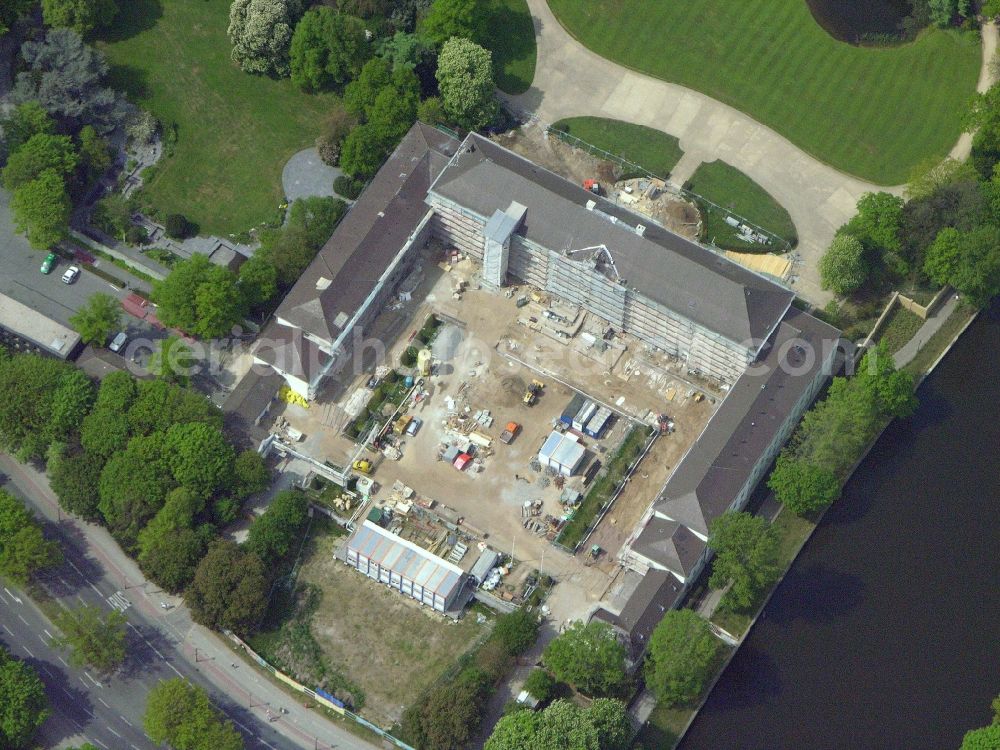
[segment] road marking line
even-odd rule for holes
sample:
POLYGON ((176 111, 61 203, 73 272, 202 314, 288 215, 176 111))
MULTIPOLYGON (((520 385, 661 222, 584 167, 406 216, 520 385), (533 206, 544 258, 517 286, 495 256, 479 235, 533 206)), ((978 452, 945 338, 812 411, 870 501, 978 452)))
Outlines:
POLYGON ((28 646, 22 646, 31 658, 36 658, 34 654, 26 647, 28 646))
POLYGON ((53 638, 52 634, 46 629, 43 628, 43 632, 50 638, 53 638))
POLYGON ((72 698, 75 697, 66 687, 62 688, 64 692, 72 698))
POLYGON ((19 604, 23 604, 22 600, 11 592, 8 588, 4 587, 4 591, 16 602, 19 604))
POLYGON ((133 749, 134 750, 141 750, 135 744, 131 744, 130 742, 130 744, 133 749))
POLYGON ((38 634, 39 639, 42 643, 44 645, 48 645, 48 644, 45 639, 41 634, 38 634))
POLYGON ((102 684, 96 681, 89 673, 85 671, 84 673, 87 678, 96 686, 98 687, 102 687, 102 684))
POLYGON ((76 596, 77 598, 81 603, 82 604, 86 606, 87 603, 86 602, 78 593, 76 596))
POLYGON ((57 578, 65 587, 70 588, 70 584, 63 578, 61 576, 57 578))
POLYGON ((164 660, 166 660, 166 659, 163 654, 158 651, 152 644, 147 641, 147 645, 155 652, 158 657, 164 660))
POLYGON ((94 739, 93 742, 106 750, 109 747, 102 742, 100 740, 94 739))
POLYGON ((17 615, 19 619, 26 625, 30 627, 29 623, 19 614, 17 615))
POLYGON ((85 687, 85 689, 89 689, 89 686, 83 678, 84 677, 79 677, 79 678, 81 682, 85 687))
POLYGON ((81 570, 73 563, 71 559, 67 558, 66 557, 66 561, 74 570, 75 571, 82 576, 83 575, 81 570))
POLYGON ((166 662, 167 666, 171 668, 179 677, 183 677, 183 676, 170 662, 166 662))
POLYGON ((67 662, 60 656, 58 656, 59 661, 63 663, 64 665, 68 667, 69 666, 67 662))
POLYGON ((9 606, 9 603, 6 598, 1 595, 0 596, 0 601, 3 601, 4 604, 8 604, 9 606))
POLYGON ((93 583, 89 583, 90 587, 100 596, 103 596, 100 591, 93 583))
POLYGON ((133 724, 126 719, 123 715, 120 715, 120 717, 124 723, 133 728, 133 724))
POLYGON ((234 719, 231 719, 235 725, 239 727, 249 734, 254 735, 251 729, 245 725, 234 719))
POLYGON ((98 699, 100 703, 104 705, 105 707, 110 708, 110 705, 105 701, 101 698, 99 697, 98 699))
POLYGON ((107 728, 109 732, 110 732, 121 739, 123 737, 122 736, 109 726, 107 728))
POLYGON ((13 631, 12 631, 8 628, 6 624, 4 624, 3 627, 7 632, 9 634, 12 636, 14 635, 13 631))

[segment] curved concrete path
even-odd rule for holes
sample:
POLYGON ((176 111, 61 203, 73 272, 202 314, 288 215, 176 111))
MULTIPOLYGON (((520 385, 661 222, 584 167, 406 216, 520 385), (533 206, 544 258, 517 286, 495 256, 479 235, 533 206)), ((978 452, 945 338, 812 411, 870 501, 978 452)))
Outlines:
POLYGON ((333 186, 334 180, 343 173, 339 168, 329 166, 321 160, 315 146, 301 150, 293 155, 284 166, 282 174, 282 184, 286 199, 290 203, 300 198, 317 196, 324 197, 332 197, 336 195, 333 186))
MULTIPOLYGON (((884 190, 901 195, 903 186, 883 187, 845 174, 809 155, 782 136, 742 112, 698 92, 630 70, 591 51, 570 36, 553 15, 545 0, 527 0, 535 25, 538 60, 533 84, 525 94, 505 97, 516 109, 534 114, 543 125, 566 117, 588 115, 622 120, 655 128, 677 137, 685 154, 671 178, 682 183, 701 162, 722 159, 751 177, 787 209, 800 235, 791 283, 798 294, 814 304, 823 305, 833 296, 819 287, 818 261, 837 229, 854 215, 857 200, 864 192, 884 190)), ((992 53, 987 56, 984 44, 984 71, 992 53)), ((996 37, 995 26, 983 35, 996 37)), ((979 83, 989 81, 985 73, 979 83)))

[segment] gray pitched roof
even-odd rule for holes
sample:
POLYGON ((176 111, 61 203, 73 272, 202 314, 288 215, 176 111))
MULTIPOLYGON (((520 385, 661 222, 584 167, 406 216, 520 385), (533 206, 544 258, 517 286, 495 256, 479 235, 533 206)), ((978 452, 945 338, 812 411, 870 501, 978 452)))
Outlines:
POLYGON ((332 343, 337 337, 343 326, 360 306, 428 210, 425 200, 427 189, 459 144, 457 140, 439 130, 418 122, 413 126, 340 223, 330 238, 278 307, 276 314, 293 325, 332 343))
POLYGON ((430 190, 486 219, 507 208, 513 199, 528 208, 520 233, 545 248, 562 253, 604 244, 611 252, 620 277, 631 288, 737 343, 766 339, 789 306, 794 295, 790 291, 734 263, 723 256, 652 223, 650 219, 634 213, 592 193, 477 134, 470 134, 430 190), (641 237, 634 229, 641 223, 645 228, 641 237), (595 201, 594 210, 587 210, 587 201, 595 201))
POLYGON ((802 396, 811 385, 821 365, 824 346, 831 346, 839 340, 839 331, 802 311, 792 308, 785 315, 769 345, 765 356, 740 377, 668 481, 654 507, 655 511, 707 537, 710 523, 727 510, 748 479, 752 470, 802 396), (818 356, 810 359, 807 347, 812 348, 818 356))
POLYGON ((694 534, 683 524, 654 515, 649 521, 632 546, 634 551, 662 565, 679 576, 686 579, 704 552, 706 543, 694 534))
POLYGON ((628 635, 631 643, 633 659, 638 659, 646 649, 652 632, 667 612, 675 607, 683 591, 683 586, 678 579, 669 573, 652 568, 642 579, 627 601, 617 619, 619 625, 628 635))

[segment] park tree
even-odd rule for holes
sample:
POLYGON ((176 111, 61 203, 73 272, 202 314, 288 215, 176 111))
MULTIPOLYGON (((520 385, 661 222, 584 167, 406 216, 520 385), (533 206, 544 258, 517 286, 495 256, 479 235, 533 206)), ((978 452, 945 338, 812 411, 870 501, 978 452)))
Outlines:
POLYGON ((25 184, 37 179, 44 173, 51 170, 58 174, 64 180, 74 172, 78 164, 79 156, 72 139, 67 136, 52 135, 45 133, 39 133, 32 136, 16 150, 11 153, 3 172, 3 181, 5 188, 11 191, 25 184))
POLYGON ((230 18, 228 34, 233 47, 232 58, 245 72, 283 77, 290 75, 289 52, 293 31, 300 11, 299 0, 233 0, 230 9, 230 18))
POLYGON ((300 539, 300 532, 306 521, 309 508, 309 501, 302 492, 295 490, 287 490, 277 494, 265 512, 254 520, 250 527, 246 543, 247 549, 256 555, 268 568, 272 568, 292 550, 294 543, 300 539))
POLYGON ((449 121, 440 98, 435 96, 425 99, 418 105, 417 114, 417 119, 422 122, 432 125, 445 124, 449 121))
POLYGON ((387 87, 379 92, 369 112, 367 125, 386 146, 387 153, 402 138, 414 123, 419 102, 419 83, 414 74, 404 69, 400 78, 404 78, 406 82, 400 81, 400 85, 387 87))
POLYGON ((829 469, 801 459, 797 459, 783 452, 779 457, 768 481, 768 486, 776 495, 779 501, 790 510, 800 516, 811 516, 826 508, 836 500, 840 493, 840 484, 836 475, 829 469))
POLYGON ((586 623, 574 621, 563 632, 549 643, 544 652, 543 659, 544 663, 558 680, 569 683, 591 696, 600 696, 612 693, 623 685, 626 679, 625 668, 625 648, 618 640, 614 632, 607 624, 597 621, 586 623))
POLYGON ((484 750, 533 750, 539 731, 539 725, 543 719, 544 712, 540 714, 530 710, 518 710, 506 714, 500 718, 484 746, 484 750))
POLYGON ((867 351, 859 364, 855 377, 855 385, 861 390, 869 394, 873 402, 879 419, 900 418, 912 415, 918 404, 914 391, 915 385, 913 377, 909 372, 897 369, 892 354, 884 340, 867 351))
POLYGON ((450 39, 455 38, 477 41, 483 37, 484 21, 487 16, 487 9, 482 0, 434 0, 429 11, 419 24, 419 34, 439 48, 450 39))
MULTIPOLYGON (((40 460, 46 455, 53 438, 53 411, 56 393, 68 382, 67 392, 62 395, 69 400, 78 381, 76 376, 68 375, 74 368, 70 365, 51 358, 33 354, 19 354, 15 356, 4 356, 0 351, 0 392, 6 397, 0 401, 0 446, 23 461, 40 460)), ((70 411, 62 411, 61 420, 70 417, 70 411)), ((59 408, 66 409, 71 405, 67 402, 59 408)))
POLYGON ((242 320, 245 310, 245 303, 239 289, 237 276, 226 268, 212 264, 206 255, 195 253, 189 259, 178 262, 166 279, 154 283, 154 297, 160 306, 158 312, 160 320, 167 326, 179 328, 185 332, 207 338, 212 338, 224 335, 242 320))
MULTIPOLYGON (((85 125, 81 130, 78 137, 80 161, 83 168, 85 181, 89 184, 93 183, 103 175, 112 165, 112 158, 111 149, 106 139, 99 135, 91 125, 85 125)), ((121 195, 116 193, 112 195, 121 195)))
POLYGON ((6 491, 0 490, 0 578, 6 578, 19 585, 25 585, 33 573, 39 570, 59 565, 63 560, 58 544, 45 539, 41 527, 32 514, 15 498, 6 491))
POLYGON ((44 685, 37 672, 29 665, 12 657, 4 647, 0 645, 0 746, 14 750, 30 747, 32 739, 36 731, 50 715, 44 685))
POLYGON ((693 610, 682 609, 668 611, 651 635, 645 668, 646 684, 659 701, 671 706, 693 703, 702 693, 714 673, 722 647, 705 620, 693 610))
POLYGON ((490 689, 490 677, 482 670, 473 665, 462 670, 453 681, 446 681, 434 686, 423 700, 407 708, 402 719, 402 731, 405 738, 418 750, 461 750, 471 738, 482 717, 490 689))
POLYGON ((867 245, 882 252, 897 252, 901 249, 900 232, 904 202, 902 198, 886 192, 868 192, 861 196, 857 204, 857 213, 847 225, 847 231, 861 239, 867 245))
POLYGON ((306 12, 295 28, 290 45, 290 66, 292 82, 306 91, 319 91, 343 84, 357 75, 361 66, 370 55, 369 45, 365 34, 364 22, 357 18, 337 12, 326 6, 317 6, 306 12))
POLYGON ((492 57, 489 51, 468 39, 452 39, 444 43, 439 57, 436 76, 439 84, 443 108, 450 120, 469 130, 477 130, 489 124, 497 115, 498 108, 492 71, 492 57))
POLYGON ((221 429, 222 419, 218 409, 208 400, 198 393, 161 380, 145 380, 138 383, 137 396, 127 410, 127 420, 131 431, 135 434, 151 434, 155 432, 164 432, 175 424, 196 422, 205 423, 221 429))
POLYGON ((140 566, 145 575, 168 592, 175 594, 181 593, 189 584, 194 577, 199 562, 203 556, 213 532, 211 526, 204 526, 197 529, 182 529, 169 536, 156 536, 151 538, 142 549, 137 558, 140 566))
POLYGON ((118 300, 106 293, 95 293, 69 319, 70 323, 79 334, 84 343, 89 344, 104 345, 120 327, 122 309, 118 300))
POLYGON ((428 43, 427 39, 417 34, 397 30, 393 36, 380 39, 377 44, 378 55, 388 61, 394 69, 401 67, 408 68, 412 70, 433 60, 434 51, 428 43))
POLYGON ((846 295, 858 290, 867 280, 871 270, 865 255, 865 249, 861 241, 851 234, 838 233, 829 247, 822 257, 819 264, 822 285, 824 289, 829 289, 840 295, 846 295))
POLYGON ((621 701, 602 698, 594 700, 585 712, 586 716, 596 729, 598 736, 598 743, 601 750, 626 750, 630 747, 633 733, 631 724, 626 707, 621 701))
POLYGON ((339 162, 342 144, 344 139, 357 124, 357 119, 345 109, 337 108, 327 117, 323 125, 322 130, 316 141, 316 146, 322 161, 331 166, 337 166, 339 162))
POLYGON ((10 205, 17 231, 25 234, 31 246, 37 249, 47 249, 64 239, 68 235, 71 204, 62 176, 56 170, 47 170, 33 180, 19 186, 14 192, 10 205))
POLYGON ((963 233, 992 222, 995 209, 991 204, 992 183, 980 183, 973 179, 942 185, 927 197, 910 199, 904 206, 901 231, 902 245, 902 255, 914 271, 922 268, 926 252, 943 228, 951 227, 963 233))
POLYGON ((530 649, 536 641, 539 627, 539 622, 536 615, 523 609, 517 609, 510 613, 502 615, 498 618, 491 635, 491 640, 499 643, 508 655, 521 655, 530 649))
POLYGON ((84 419, 89 412, 94 401, 96 390, 92 381, 84 372, 75 368, 67 368, 61 373, 57 387, 51 395, 51 402, 49 406, 49 416, 45 432, 46 443, 64 442, 77 434, 84 419))
POLYGON ((76 609, 64 609, 55 616, 54 623, 62 633, 61 637, 54 639, 54 643, 59 647, 69 649, 71 662, 78 667, 89 665, 103 673, 110 674, 123 664, 126 653, 126 616, 121 612, 113 609, 104 616, 99 608, 85 605, 76 609))
POLYGON ((97 507, 100 477, 104 461, 85 450, 72 453, 64 452, 49 459, 47 469, 50 485, 63 510, 89 521, 97 520, 99 516, 97 507))
POLYGON ((197 362, 194 356, 192 349, 176 336, 170 336, 160 341, 150 357, 147 367, 148 371, 157 378, 182 386, 187 386, 191 375, 196 372, 197 362))
POLYGON ((995 723, 985 727, 968 731, 964 736, 960 750, 998 750, 1000 747, 1000 724, 995 723))
POLYGON ((540 712, 526 710, 508 714, 498 722, 485 746, 485 750, 627 750, 633 731, 624 704, 617 700, 598 699, 585 709, 565 700, 557 700, 540 712))
POLYGON ((240 266, 238 273, 239 288, 247 307, 252 311, 256 311, 265 306, 274 298, 278 290, 278 272, 276 267, 263 253, 257 252, 240 266))
POLYGON ((958 230, 952 227, 944 227, 938 234, 927 250, 924 260, 923 270, 925 275, 933 282, 942 286, 948 284, 955 275, 960 264, 963 250, 962 246, 963 236, 958 230))
POLYGON ((745 512, 728 511, 711 523, 708 545, 715 553, 710 585, 717 589, 730 585, 727 595, 728 602, 734 609, 746 609, 753 605, 757 599, 780 575, 777 538, 772 528, 765 519, 745 512))
POLYGON ((366 124, 357 126, 345 139, 342 148, 340 163, 344 171, 351 176, 360 178, 372 176, 379 168, 387 153, 386 145, 373 128, 366 124))
POLYGON ((118 11, 116 0, 42 0, 43 21, 47 26, 70 28, 84 37, 96 28, 110 26, 118 11))
POLYGON ((0 128, 2 134, 3 152, 8 155, 13 153, 34 136, 38 134, 53 135, 56 130, 56 123, 40 105, 37 101, 32 100, 19 105, 5 118, 0 121, 0 128))
POLYGON ((958 183, 977 180, 978 175, 973 165, 968 161, 960 161, 949 157, 942 161, 936 157, 930 157, 917 165, 912 171, 905 190, 907 200, 925 199, 931 196, 944 187, 958 183))
POLYGON ((534 698, 540 702, 546 702, 553 694, 557 683, 554 677, 544 669, 540 668, 535 668, 530 673, 523 684, 523 689, 534 698))
POLYGON ((207 553, 198 566, 193 580, 185 593, 185 600, 191 609, 193 618, 201 624, 214 629, 226 628, 244 635, 254 632, 263 616, 267 602, 267 581, 264 565, 256 555, 227 540, 216 540, 209 548, 207 553))
POLYGON ((231 489, 235 496, 241 500, 266 489, 270 483, 271 473, 264 458, 255 450, 248 449, 240 453, 236 458, 232 467, 232 480, 231 489))
POLYGON ((79 34, 69 28, 50 29, 42 40, 24 42, 21 54, 28 69, 18 74, 12 96, 15 103, 35 101, 49 114, 63 122, 67 130, 76 131, 89 123, 100 133, 107 133, 126 119, 128 108, 123 97, 104 83, 109 70, 106 60, 102 54, 85 44, 79 34))
POLYGON ((233 449, 218 427, 200 422, 176 424, 170 427, 165 434, 164 448, 166 452, 166 459, 176 481, 204 498, 211 496, 215 490, 227 483, 235 456, 233 449))
POLYGON ((365 63, 355 80, 347 85, 344 92, 343 103, 346 111, 356 117, 364 117, 372 107, 379 92, 386 87, 391 85, 393 68, 388 61, 380 57, 374 57, 365 63))
POLYGON ((165 437, 161 432, 150 435, 133 437, 125 450, 110 457, 102 471, 99 487, 99 509, 109 529, 126 551, 132 551, 140 531, 158 512, 174 482, 166 455, 165 437))
POLYGON ((1000 292, 1000 228, 988 224, 962 234, 948 229, 943 229, 928 250, 924 265, 924 271, 936 283, 948 283, 961 292, 968 302, 976 307, 983 308, 1000 292))
POLYGON ((211 702, 205 690, 181 678, 175 678, 158 682, 149 693, 146 710, 143 719, 143 727, 150 738, 159 745, 165 743, 175 750, 243 750, 244 745, 241 737, 232 724, 211 702))
POLYGON ((120 193, 114 192, 101 198, 95 204, 90 219, 91 225, 101 230, 120 241, 125 242, 127 238, 127 234, 132 225, 131 217, 132 211, 127 198, 120 193))
POLYGON ((94 459, 98 466, 103 468, 105 462, 115 454, 125 450, 131 434, 126 413, 97 405, 83 421, 80 432, 80 440, 86 454, 94 459))

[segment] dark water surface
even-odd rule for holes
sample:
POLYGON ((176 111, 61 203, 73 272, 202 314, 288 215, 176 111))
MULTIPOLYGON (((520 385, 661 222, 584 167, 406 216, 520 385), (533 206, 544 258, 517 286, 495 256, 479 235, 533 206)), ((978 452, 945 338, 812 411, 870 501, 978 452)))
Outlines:
POLYGON ((990 723, 990 700, 1000 692, 1000 305, 980 316, 919 391, 921 405, 916 416, 890 426, 823 521, 772 598, 763 615, 713 691, 682 745, 682 750, 777 749, 798 750, 892 748, 911 750, 957 750, 965 730, 990 723))
POLYGON ((839 40, 854 44, 867 35, 896 35, 899 31, 900 22, 911 12, 910 0, 805 0, 815 19, 830 35, 839 40))

